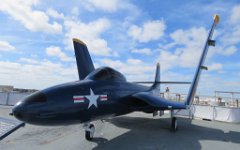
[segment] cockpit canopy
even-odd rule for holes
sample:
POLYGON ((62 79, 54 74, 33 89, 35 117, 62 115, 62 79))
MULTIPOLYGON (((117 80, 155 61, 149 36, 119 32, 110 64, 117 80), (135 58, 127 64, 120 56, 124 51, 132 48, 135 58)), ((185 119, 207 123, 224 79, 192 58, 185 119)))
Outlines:
POLYGON ((107 80, 108 81, 124 81, 125 83, 126 79, 120 72, 119 72, 109 67, 103 67, 99 68, 95 70, 88 75, 87 75, 85 79, 87 79, 99 81, 107 80))

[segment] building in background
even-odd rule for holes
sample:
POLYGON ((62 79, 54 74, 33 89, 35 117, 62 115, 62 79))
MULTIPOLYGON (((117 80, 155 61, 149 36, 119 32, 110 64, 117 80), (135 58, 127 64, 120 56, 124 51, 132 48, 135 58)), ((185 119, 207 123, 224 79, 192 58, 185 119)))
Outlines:
POLYGON ((14 88, 14 86, 8 85, 0 85, 0 92, 6 92, 10 93, 8 92, 21 93, 29 93, 30 91, 30 93, 38 91, 35 89, 26 89, 18 88, 14 88))
POLYGON ((0 85, 0 92, 12 92, 14 88, 13 86, 9 85, 0 85))

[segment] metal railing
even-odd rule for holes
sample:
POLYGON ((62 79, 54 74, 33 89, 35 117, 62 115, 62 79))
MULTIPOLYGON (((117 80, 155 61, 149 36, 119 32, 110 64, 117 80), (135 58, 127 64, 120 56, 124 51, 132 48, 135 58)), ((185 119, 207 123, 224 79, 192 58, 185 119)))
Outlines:
POLYGON ((32 93, 30 92, 23 92, 25 93, 17 92, 0 92, 0 105, 8 105, 12 106, 10 105, 15 105, 18 101, 27 96, 32 93))
MULTIPOLYGON (((213 105, 220 106, 231 107, 235 107, 239 108, 240 106, 240 98, 238 97, 234 97, 234 99, 231 95, 231 97, 223 96, 220 97, 219 95, 217 96, 198 95, 197 95, 194 97, 193 104, 206 105, 213 105)), ((160 93, 161 97, 163 97, 167 99, 169 99, 173 101, 183 102, 187 96, 187 94, 176 93, 164 92, 165 93, 160 93)))
MULTIPOLYGON (((230 107, 240 107, 240 98, 236 97, 233 98, 232 96, 230 97, 222 96, 220 97, 219 95, 215 96, 200 95, 196 95, 194 99, 193 104, 208 105, 212 105, 230 107)), ((32 93, 33 92, 0 92, 0 105, 14 105, 20 100, 28 95, 32 93)), ((177 93, 163 92, 165 93, 160 93, 160 96, 165 98, 168 99, 175 101, 183 102, 187 96, 187 94, 177 93)))

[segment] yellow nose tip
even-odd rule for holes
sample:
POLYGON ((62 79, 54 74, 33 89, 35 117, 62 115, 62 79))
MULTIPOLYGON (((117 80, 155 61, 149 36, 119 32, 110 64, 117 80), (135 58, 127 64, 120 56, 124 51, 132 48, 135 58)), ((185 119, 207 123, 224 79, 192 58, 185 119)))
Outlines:
POLYGON ((216 23, 217 25, 219 23, 220 19, 219 15, 215 14, 214 16, 214 20, 216 23))

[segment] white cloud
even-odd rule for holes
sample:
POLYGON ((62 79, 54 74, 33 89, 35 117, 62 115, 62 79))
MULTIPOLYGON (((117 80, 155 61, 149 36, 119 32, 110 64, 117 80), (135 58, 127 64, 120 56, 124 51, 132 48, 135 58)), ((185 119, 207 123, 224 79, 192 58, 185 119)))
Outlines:
POLYGON ((231 11, 230 22, 234 24, 237 23, 239 23, 240 21, 240 5, 236 5, 238 6, 234 6, 231 11))
POLYGON ((173 41, 173 42, 169 44, 172 45, 176 46, 175 51, 172 52, 164 50, 164 49, 160 51, 160 55, 159 60, 165 70, 174 67, 174 66, 189 67, 195 67, 197 64, 204 45, 204 39, 205 41, 207 35, 207 31, 206 29, 201 27, 197 28, 194 27, 187 30, 177 30, 171 34, 170 35, 173 41))
MULTIPOLYGON (((210 56, 214 56, 212 55, 217 54, 225 56, 230 56, 236 53, 237 51, 237 47, 233 45, 231 46, 228 45, 230 44, 222 43, 224 44, 220 44, 220 45, 213 48, 211 50, 209 53, 210 56)), ((222 42, 222 39, 221 40, 222 42)))
POLYGON ((33 88, 40 89, 66 82, 73 81, 78 79, 76 66, 70 66, 64 67, 62 64, 46 60, 42 60, 38 62, 40 63, 29 64, 25 64, 13 62, 4 61, 0 61, 0 82, 1 84, 14 85, 15 87, 26 88, 33 88))
POLYGON ((214 63, 210 65, 209 64, 208 69, 211 71, 217 71, 222 70, 223 67, 222 64, 218 63, 214 63))
POLYGON ((123 62, 119 60, 106 59, 103 59, 99 60, 101 66, 109 66, 119 71, 124 74, 127 78, 127 80, 132 81, 142 81, 140 80, 148 81, 152 81, 154 78, 155 67, 154 63, 152 64, 148 64, 144 63, 140 60, 136 59, 129 59, 125 62, 123 62))
POLYGON ((141 27, 134 25, 131 26, 128 31, 128 35, 132 37, 133 39, 138 41, 141 42, 147 42, 155 40, 157 40, 163 36, 164 35, 164 31, 166 28, 166 26, 163 20, 156 20, 152 21, 149 21, 144 23, 142 27, 141 27))
POLYGON ((73 58, 69 57, 64 53, 61 51, 60 47, 53 46, 49 46, 51 47, 46 48, 46 52, 48 56, 53 56, 57 57, 62 61, 73 61, 73 58))
POLYGON ((119 0, 88 0, 84 2, 85 7, 89 10, 92 11, 94 11, 95 8, 98 9, 109 12, 114 12, 119 8, 120 2, 119 0))
MULTIPOLYGON (((170 38, 174 41, 160 46, 160 55, 159 59, 164 69, 169 69, 175 67, 185 67, 189 68, 194 67, 197 65, 201 53, 206 40, 208 31, 202 27, 195 28, 197 27, 193 27, 186 30, 179 29, 170 34, 170 38), (170 49, 174 51, 166 51, 170 49)), ((239 11, 240 5, 234 7, 231 12, 230 19, 226 22, 230 22, 229 26, 223 30, 217 30, 214 32, 213 39, 216 40, 216 47, 210 47, 208 52, 207 59, 208 59, 215 55, 215 54, 219 54, 225 56, 229 56, 235 54, 237 51, 237 46, 234 44, 238 44, 240 41, 240 28, 239 23, 240 23, 238 11, 239 11)), ((209 66, 216 70, 221 70, 220 64, 213 64, 209 66)))
POLYGON ((174 41, 175 44, 182 45, 186 45, 191 44, 195 46, 202 46, 203 48, 204 40, 206 39, 207 33, 206 29, 202 27, 198 28, 194 27, 192 28, 191 28, 187 30, 183 30, 181 29, 177 30, 171 34, 170 35, 170 36, 174 41))
POLYGON ((71 11, 71 12, 74 16, 78 16, 79 14, 79 8, 77 7, 73 7, 71 11))
POLYGON ((140 54, 151 55, 152 53, 150 49, 148 48, 145 48, 141 49, 135 49, 131 50, 132 53, 136 53, 140 54))
POLYGON ((127 63, 135 65, 138 65, 142 63, 142 61, 138 59, 129 59, 128 58, 127 63))
POLYGON ((159 61, 161 65, 161 69, 163 70, 167 70, 177 65, 178 59, 179 61, 179 56, 165 50, 162 50, 160 53, 159 61))
POLYGON ((67 31, 65 35, 65 44, 67 45, 67 49, 72 49, 72 38, 78 38, 80 39, 87 44, 89 51, 96 55, 107 56, 108 56, 111 54, 111 50, 108 46, 107 41, 102 38, 101 39, 101 34, 108 29, 111 25, 110 21, 109 20, 104 18, 100 18, 100 19, 93 21, 94 22, 84 23, 79 21, 69 20, 65 20, 64 24, 67 31))
POLYGON ((36 64, 40 63, 36 60, 24 57, 22 57, 18 60, 21 62, 27 63, 30 64, 36 64))
MULTIPOLYGON (((219 41, 220 45, 215 48, 214 49, 216 53, 226 56, 228 56, 232 55, 236 53, 238 48, 237 49, 237 44, 239 44, 240 42, 240 5, 235 5, 230 11, 230 15, 227 19, 225 24, 226 24, 219 34, 219 41)), ((217 43, 218 45, 218 42, 217 43)))
POLYGON ((5 41, 0 41, 0 51, 15 51, 16 49, 16 48, 7 42, 5 41))
POLYGON ((64 15, 61 13, 60 13, 53 9, 47 9, 46 13, 50 16, 56 19, 64 19, 64 15))
POLYGON ((20 23, 24 25, 24 27, 31 31, 35 32, 38 31, 51 34, 57 34, 62 32, 62 27, 59 23, 55 22, 51 23, 49 21, 49 17, 42 11, 37 10, 33 10, 33 8, 32 7, 37 5, 39 1, 37 0, 6 0, 0 4, 0 11, 1 11, 9 15, 15 20, 19 21, 20 23))
POLYGON ((238 49, 234 46, 231 46, 226 48, 221 52, 219 53, 226 56, 228 56, 233 55, 237 50, 238 49))
POLYGON ((142 14, 141 11, 135 4, 131 3, 131 1, 121 0, 82 0, 81 3, 82 7, 83 7, 87 10, 93 12, 100 11, 98 10, 103 11, 109 13, 121 12, 122 13, 128 13, 128 14, 124 19, 125 23, 130 21, 130 22, 134 20, 140 16, 142 14))

